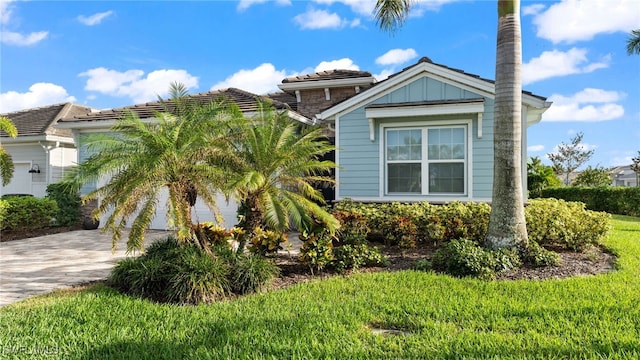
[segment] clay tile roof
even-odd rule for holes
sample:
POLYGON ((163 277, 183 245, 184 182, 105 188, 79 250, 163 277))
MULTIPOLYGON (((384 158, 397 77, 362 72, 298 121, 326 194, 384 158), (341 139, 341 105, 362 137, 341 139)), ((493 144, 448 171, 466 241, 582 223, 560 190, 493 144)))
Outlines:
MULTIPOLYGON (((225 99, 236 104, 242 112, 252 112, 258 110, 258 106, 259 102, 264 101, 270 102, 277 110, 289 110, 290 108, 286 103, 264 96, 257 95, 237 88, 227 88, 218 90, 189 95, 189 97, 194 98, 204 104, 216 100, 225 99)), ((130 111, 134 112, 141 119, 154 117, 156 112, 160 112, 165 111, 165 106, 170 112, 172 109, 172 102, 169 98, 162 103, 159 101, 151 102, 113 109, 90 113, 72 117, 66 117, 61 121, 66 122, 94 121, 111 120, 116 120, 120 118, 130 111)))
MULTIPOLYGON (((1 115, 8 117, 15 125, 18 131, 18 136, 28 136, 53 135, 71 137, 70 131, 66 130, 57 129, 53 127, 61 118, 90 112, 92 108, 69 103, 62 103, 42 107, 23 110, 1 115)), ((0 136, 5 137, 8 136, 3 132, 0 136)))
POLYGON ((281 102, 289 105, 293 111, 297 111, 298 102, 297 101, 295 96, 289 93, 283 92, 275 92, 277 93, 272 93, 265 95, 269 98, 273 100, 281 102))
POLYGON ((303 75, 286 78, 281 83, 289 83, 311 81, 333 80, 354 78, 367 77, 371 77, 372 75, 370 72, 362 71, 338 69, 336 70, 330 70, 319 72, 312 74, 303 75))

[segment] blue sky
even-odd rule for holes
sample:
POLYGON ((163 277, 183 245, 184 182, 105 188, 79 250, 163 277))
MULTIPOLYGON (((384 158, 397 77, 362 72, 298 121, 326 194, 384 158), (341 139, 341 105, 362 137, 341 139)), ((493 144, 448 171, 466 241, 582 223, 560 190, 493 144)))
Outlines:
MULTIPOLYGON (((379 30, 371 16, 375 0, 251 1, 19 1, 0 0, 0 113, 69 101, 99 109, 125 106, 157 99, 157 95, 165 95, 170 82, 181 81, 195 93, 219 88, 236 87, 260 94, 277 91, 277 85, 285 77, 329 69, 342 68, 370 71, 379 81, 428 55, 435 62, 491 79, 495 78, 495 41, 497 14, 495 1, 428 0, 416 2, 405 26, 393 35, 379 30)), ((640 28, 640 0, 522 1, 523 63, 523 87, 554 102, 540 123, 529 129, 528 155, 543 157, 562 142, 566 143, 578 132, 584 132, 584 146, 596 151, 589 165, 606 167, 630 163, 640 149, 640 55, 626 55, 626 40, 630 30, 640 28)))

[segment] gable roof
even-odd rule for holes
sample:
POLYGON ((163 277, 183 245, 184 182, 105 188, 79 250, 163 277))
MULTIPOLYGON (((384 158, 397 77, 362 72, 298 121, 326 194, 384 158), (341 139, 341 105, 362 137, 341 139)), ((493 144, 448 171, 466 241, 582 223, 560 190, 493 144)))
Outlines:
MULTIPOLYGON (((156 112, 160 112, 165 111, 165 105, 171 112, 172 108, 172 101, 169 99, 163 102, 158 101, 117 108, 63 118, 58 127, 69 128, 85 127, 87 123, 92 123, 90 127, 110 127, 111 124, 129 112, 134 112, 139 118, 144 119, 154 118, 156 112)), ((259 108, 259 102, 270 102, 276 110, 288 111, 290 116, 301 122, 311 123, 311 120, 299 114, 292 112, 291 107, 287 104, 274 98, 258 95, 236 88, 229 88, 188 95, 203 104, 216 100, 225 99, 236 104, 243 113, 249 113, 256 112, 259 108)))
MULTIPOLYGON (((330 120, 343 113, 351 111, 365 103, 370 102, 403 86, 408 82, 425 75, 493 99, 495 95, 495 81, 483 78, 478 75, 468 73, 461 70, 434 63, 429 57, 422 57, 417 63, 407 67, 401 71, 391 75, 386 79, 375 84, 370 88, 323 111, 320 115, 320 120, 330 120)), ((546 97, 540 96, 527 91, 523 91, 523 103, 535 110, 532 114, 532 120, 528 123, 534 123, 540 120, 540 115, 552 104, 546 101, 546 97)))
MULTIPOLYGON (((41 107, 23 110, 1 115, 8 117, 15 125, 18 131, 18 137, 33 136, 54 135, 64 137, 71 137, 70 131, 57 129, 54 126, 61 118, 90 112, 91 108, 70 103, 62 103, 41 107)), ((5 137, 9 136, 2 132, 0 136, 5 137)))

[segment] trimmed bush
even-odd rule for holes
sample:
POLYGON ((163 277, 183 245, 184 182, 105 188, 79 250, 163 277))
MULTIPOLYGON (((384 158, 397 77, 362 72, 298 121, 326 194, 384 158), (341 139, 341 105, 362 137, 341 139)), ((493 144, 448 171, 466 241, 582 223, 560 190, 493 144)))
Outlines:
POLYGON ((237 294, 246 294, 263 291, 271 281, 279 274, 279 268, 271 261, 263 256, 256 254, 248 254, 242 253, 234 257, 234 261, 231 267, 230 278, 230 282, 232 291, 237 294))
POLYGON ((46 189, 48 198, 56 201, 58 208, 55 218, 56 224, 60 226, 71 226, 76 225, 80 222, 81 208, 81 197, 75 192, 70 190, 70 187, 67 187, 59 183, 48 185, 46 189))
POLYGON ((0 199, 0 230, 2 230, 8 208, 9 208, 9 204, 5 201, 6 200, 0 199))
POLYGON ((337 271, 342 272, 351 269, 356 270, 361 267, 386 265, 388 261, 385 256, 381 254, 378 248, 369 246, 365 244, 359 244, 355 245, 348 244, 333 248, 333 254, 335 258, 331 264, 337 271))
POLYGON ((531 266, 536 267, 556 266, 561 263, 561 259, 559 255, 555 252, 546 249, 542 247, 534 241, 530 241, 528 248, 521 252, 521 257, 523 262, 531 266))
POLYGON ((288 242, 287 235, 280 232, 269 230, 265 230, 261 228, 256 228, 253 233, 253 237, 249 239, 249 250, 253 252, 264 256, 269 254, 273 254, 280 250, 284 249, 282 246, 288 242))
POLYGON ((353 244, 353 245, 366 243, 370 230, 367 219, 363 215, 350 211, 335 211, 331 214, 341 223, 338 232, 339 241, 344 244, 353 244))
POLYGON ((0 228, 15 231, 27 231, 39 229, 51 226, 52 220, 57 213, 58 209, 56 202, 54 200, 46 198, 38 198, 29 196, 7 197, 3 199, 6 205, 6 212, 0 224, 0 228))
POLYGON ((590 245, 596 245, 608 233, 610 214, 586 210, 584 203, 571 202, 555 199, 533 199, 525 209, 525 214, 528 230, 529 240, 544 246, 559 246, 566 249, 580 250, 590 245))
POLYGON ((560 187, 556 188, 548 188, 543 190, 540 197, 562 199, 566 201, 575 201, 585 203, 587 209, 595 211, 604 211, 609 213, 633 216, 640 216, 640 187, 600 187, 596 188, 582 187, 560 187))
POLYGON ((492 278, 496 272, 506 271, 512 269, 520 267, 522 262, 517 251, 506 249, 495 251, 485 250, 476 243, 470 240, 464 239, 455 239, 448 242, 433 254, 432 263, 434 269, 442 271, 455 276, 477 276, 483 278, 492 278))
POLYGON ((314 270, 321 271, 335 259, 333 253, 333 244, 336 238, 330 234, 327 230, 319 226, 317 226, 310 230, 303 231, 299 236, 302 243, 300 250, 299 260, 310 267, 312 274, 314 270))
POLYGON ((230 266, 220 258, 191 245, 181 245, 172 236, 151 245, 145 254, 136 258, 127 258, 120 261, 114 268, 109 278, 109 283, 115 288, 126 293, 160 302, 197 304, 209 302, 224 297, 230 290, 228 275, 230 266))

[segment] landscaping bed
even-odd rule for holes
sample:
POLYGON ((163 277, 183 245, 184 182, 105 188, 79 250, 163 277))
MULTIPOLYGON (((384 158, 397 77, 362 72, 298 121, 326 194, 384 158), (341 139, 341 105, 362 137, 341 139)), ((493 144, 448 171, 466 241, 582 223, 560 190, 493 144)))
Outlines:
MULTIPOLYGON (((559 266, 537 267, 525 266, 496 274, 495 280, 511 280, 528 279, 533 280, 560 279, 578 276, 586 276, 606 273, 613 270, 616 257, 601 247, 595 247, 586 252, 577 252, 558 249, 553 249, 560 255, 561 261, 559 266)), ((320 273, 312 273, 308 267, 300 262, 295 254, 279 253, 275 259, 276 263, 281 270, 280 275, 272 284, 272 290, 285 288, 294 284, 321 278, 350 274, 354 271, 348 271, 344 273, 340 273, 334 270, 326 270, 320 273)), ((417 261, 421 259, 430 259, 436 248, 428 246, 419 246, 415 248, 401 251, 397 247, 379 246, 381 253, 387 257, 389 262, 387 267, 375 267, 359 268, 356 272, 398 271, 413 269, 417 261)))

